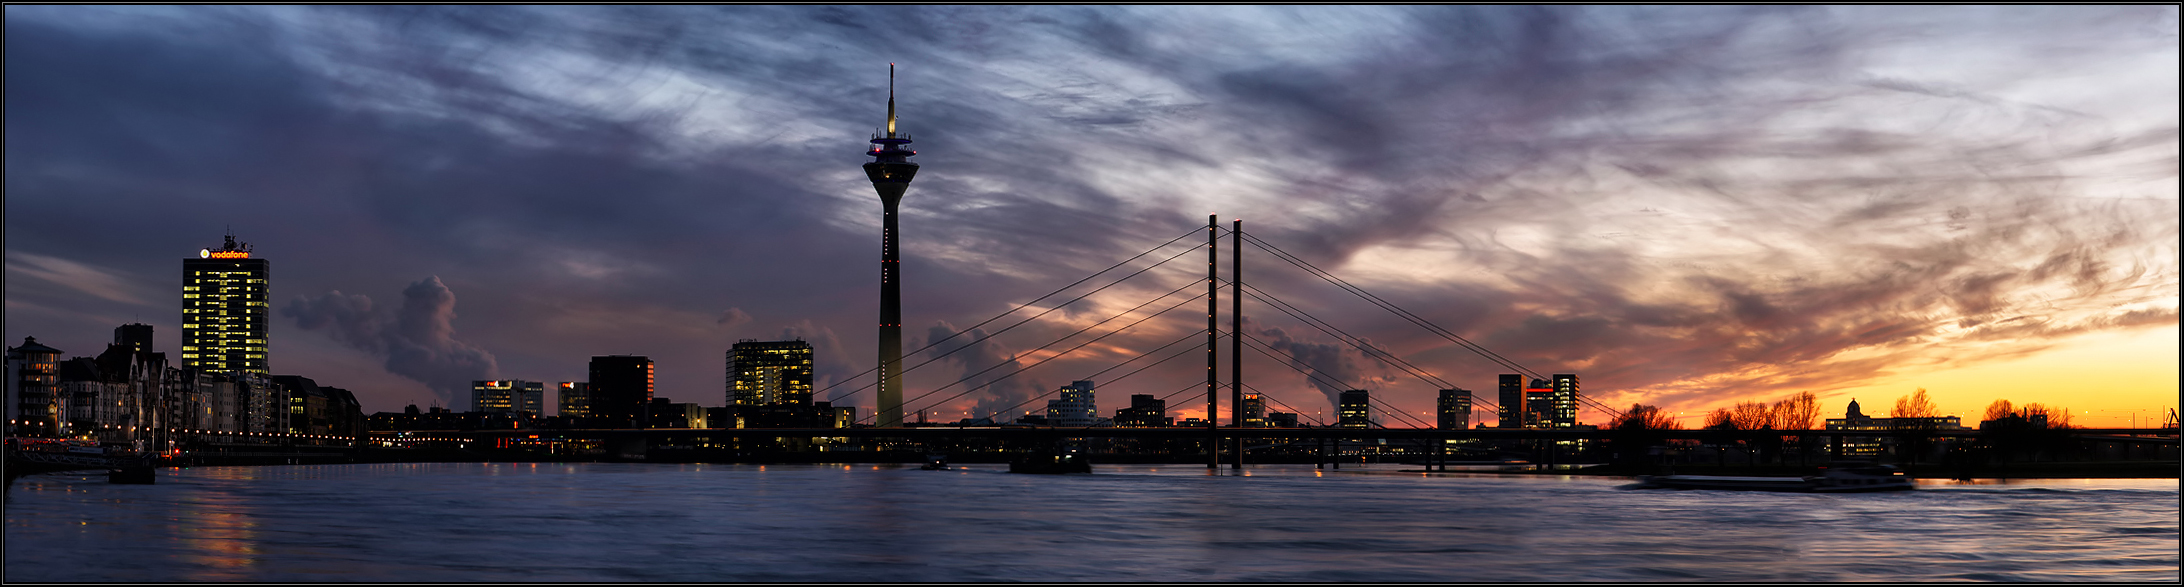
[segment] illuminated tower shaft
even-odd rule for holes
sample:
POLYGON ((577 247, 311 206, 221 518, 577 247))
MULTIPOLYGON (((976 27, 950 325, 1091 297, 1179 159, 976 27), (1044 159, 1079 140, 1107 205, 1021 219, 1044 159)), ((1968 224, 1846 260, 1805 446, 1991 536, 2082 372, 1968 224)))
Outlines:
POLYGON ((902 349, 902 330, 898 236, 898 205, 918 169, 918 164, 906 160, 917 153, 904 147, 912 142, 907 133, 897 134, 893 86, 893 67, 891 63, 887 126, 884 134, 876 133, 870 142, 875 146, 867 153, 876 160, 862 165, 883 203, 883 229, 878 371, 879 377, 876 425, 880 427, 901 427, 903 420, 901 369, 902 349))

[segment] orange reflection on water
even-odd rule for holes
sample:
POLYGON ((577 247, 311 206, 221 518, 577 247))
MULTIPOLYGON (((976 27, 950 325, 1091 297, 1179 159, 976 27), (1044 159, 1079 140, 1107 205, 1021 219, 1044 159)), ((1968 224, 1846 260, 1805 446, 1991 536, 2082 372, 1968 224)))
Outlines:
POLYGON ((196 503, 204 508, 192 508, 182 511, 185 523, 177 525, 186 561, 195 563, 194 568, 184 573, 184 580, 194 582, 229 582, 245 580, 252 576, 251 569, 257 564, 260 553, 255 522, 239 500, 221 500, 226 503, 196 503))

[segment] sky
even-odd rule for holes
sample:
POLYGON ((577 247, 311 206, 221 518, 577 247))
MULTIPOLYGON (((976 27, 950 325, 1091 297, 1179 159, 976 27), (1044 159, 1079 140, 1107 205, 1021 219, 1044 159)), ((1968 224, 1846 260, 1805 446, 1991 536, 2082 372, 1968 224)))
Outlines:
MULTIPOLYGON (((1873 415, 1918 388, 1969 421, 1994 399, 2067 406, 2093 426, 2157 419, 2178 400, 2178 15, 2176 7, 1500 7, 364 6, 296 7, 6 6, 6 337, 95 356, 122 323, 153 324, 157 349, 180 356, 180 262, 232 232, 272 264, 271 370, 353 390, 368 413, 426 404, 467 410, 470 380, 583 381, 589 356, 640 353, 657 362, 657 397, 722 406, 727 348, 738 340, 802 339, 814 344, 821 397, 872 414, 880 206, 859 165, 885 113, 891 63, 900 121, 922 166, 901 210, 906 347, 912 350, 905 396, 934 421, 1044 407, 1040 396, 1076 379, 1094 379, 1103 416, 1142 393, 1166 397, 1176 417, 1203 416, 1201 351, 1155 363, 1203 338, 1204 227, 1208 214, 1536 373, 1578 373, 1587 398, 1618 409, 1640 402, 1684 414, 1811 391, 1831 416, 1855 398, 1873 415), (1065 306, 1123 273, 1063 287, 1178 237, 1120 271, 1152 270, 1065 306), (1063 352, 1171 305, 1177 309, 1063 352), (1065 293, 984 324, 1059 288, 1065 293)), ((1330 418, 1340 388, 1371 389, 1393 427, 1432 410, 1437 387, 1255 298, 1247 301, 1245 383, 1308 420, 1330 418)), ((1246 248, 1244 283, 1490 402, 1501 366, 1255 248, 1246 248)))

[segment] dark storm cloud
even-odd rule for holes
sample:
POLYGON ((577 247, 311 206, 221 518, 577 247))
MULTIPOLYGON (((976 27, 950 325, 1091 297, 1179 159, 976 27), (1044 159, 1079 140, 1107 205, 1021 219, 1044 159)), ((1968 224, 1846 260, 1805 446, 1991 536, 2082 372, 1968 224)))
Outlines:
MULTIPOLYGON (((2174 47, 2174 36, 2098 10, 2057 10, 1974 23, 1952 8, 1870 14, 1829 8, 1331 7, 1252 8, 363 6, 200 9, 10 7, 7 23, 9 336, 112 327, 46 310, 86 286, 49 284, 64 266, 142 281, 101 299, 171 316, 173 304, 130 292, 170 290, 173 261, 231 223, 279 266, 278 291, 354 291, 436 273, 465 295, 466 343, 516 378, 578 380, 584 355, 635 351, 660 361, 662 394, 718 393, 722 352, 749 325, 783 325, 821 347, 824 377, 845 378, 871 367, 877 207, 855 164, 886 98, 883 64, 901 63, 898 100, 925 167, 904 208, 906 309, 917 322, 972 323, 1188 230, 1209 211, 1251 219, 1253 233, 1371 289, 1539 371, 1583 370, 1591 391, 1699 403, 1787 388, 1837 388, 1932 362, 1981 360, 1969 343, 2175 323, 2175 122, 2118 107, 2057 106, 1955 72, 1885 59, 1909 51, 1988 63, 2038 81, 2174 47), (2150 194, 2093 193, 2097 178, 2167 179, 2150 194)), ((1400 354, 1436 357, 1433 369, 1461 385, 1488 386, 1496 368, 1268 259, 1252 279, 1308 307, 1367 321, 1356 330, 1400 354)), ((1071 327, 1031 325, 949 359, 962 374, 1017 360, 1003 348, 1034 348, 1071 327)), ((1289 341, 1312 368, 1352 374, 1380 368, 1347 350, 1289 341)), ((1011 405, 1044 389, 1011 379, 969 396, 981 409, 1011 405)), ((332 328, 353 297, 312 298, 321 331, 353 344, 360 330, 332 328)))
POLYGON ((424 383, 444 400, 459 405, 475 380, 498 379, 498 367, 493 354, 457 338, 454 328, 456 296, 436 277, 429 277, 404 288, 401 305, 391 311, 375 306, 369 297, 333 291, 314 298, 296 297, 280 312, 305 330, 324 330, 334 338, 354 348, 384 358, 387 371, 424 383))
MULTIPOLYGON (((1339 405, 1340 392, 1351 389, 1380 389, 1390 382, 1388 374, 1393 368, 1375 357, 1347 344, 1332 342, 1310 342, 1293 337, 1281 328, 1260 329, 1258 335, 1265 344, 1277 351, 1282 359, 1286 359, 1291 369, 1301 374, 1312 386, 1320 391, 1329 406, 1339 405)), ((1388 351, 1367 340, 1363 343, 1381 353, 1388 351)))
MULTIPOLYGON (((946 382, 947 387, 936 386, 932 396, 924 401, 913 401, 914 395, 906 392, 905 406, 954 405, 939 402, 943 398, 970 391, 972 417, 991 417, 1006 421, 1027 412, 1043 412, 1044 404, 1032 400, 1043 393, 1044 385, 1018 373, 1027 366, 1016 354, 989 336, 983 328, 974 328, 960 334, 952 324, 941 322, 928 328, 926 341, 940 341, 927 350, 925 359, 937 359, 933 366, 946 365, 961 369, 937 380, 946 382)), ((912 370, 925 361, 906 356, 905 360, 912 370)))

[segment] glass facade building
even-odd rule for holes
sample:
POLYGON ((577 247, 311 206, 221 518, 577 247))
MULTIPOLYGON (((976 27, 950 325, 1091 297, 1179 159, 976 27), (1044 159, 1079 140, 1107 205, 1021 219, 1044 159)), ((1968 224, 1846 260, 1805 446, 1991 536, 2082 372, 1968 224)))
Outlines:
POLYGON ((515 380, 495 380, 491 381, 473 381, 472 400, 472 411, 490 413, 521 413, 536 417, 544 415, 544 383, 515 380))
POLYGON ((1448 430, 1467 429, 1470 424, 1470 417, 1473 403, 1472 392, 1461 388, 1440 390, 1437 405, 1437 425, 1439 429, 1448 430))
POLYGON ((727 405, 743 407, 786 405, 809 406, 813 402, 814 360, 813 346, 804 341, 769 341, 743 340, 735 344, 727 354, 727 405))
POLYGON ((220 249, 201 249, 197 258, 184 259, 183 296, 182 366, 216 372, 239 371, 268 375, 269 262, 252 256, 251 247, 246 243, 238 244, 230 234, 220 249))

